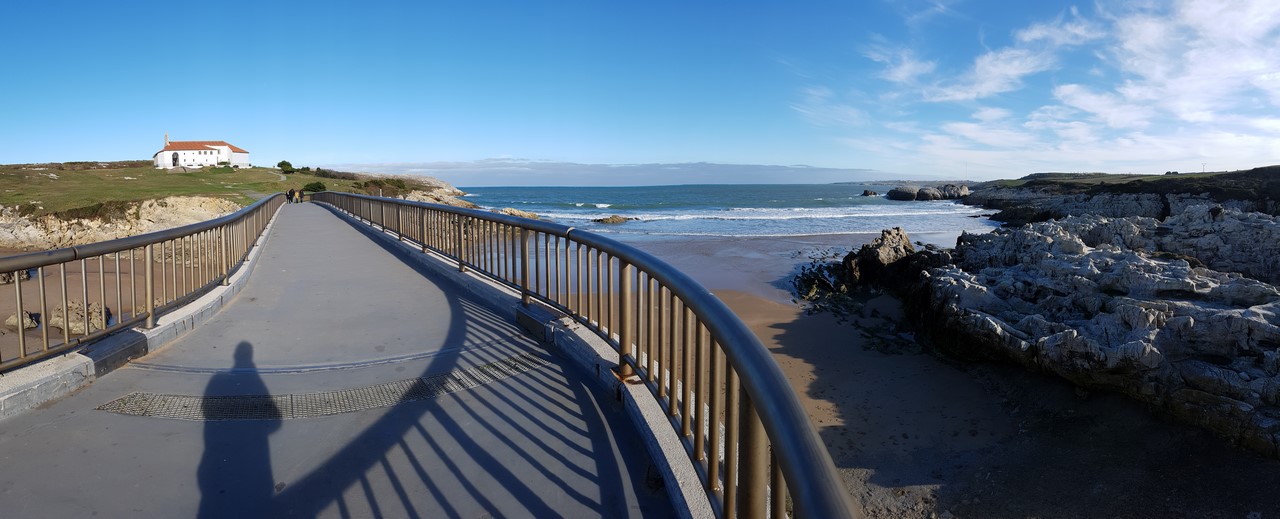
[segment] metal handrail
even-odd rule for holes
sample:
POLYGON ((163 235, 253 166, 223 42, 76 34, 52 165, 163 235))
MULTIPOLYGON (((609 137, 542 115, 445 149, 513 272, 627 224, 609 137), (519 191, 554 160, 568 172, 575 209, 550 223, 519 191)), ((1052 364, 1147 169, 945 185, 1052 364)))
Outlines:
MULTIPOLYGON (((13 284, 13 299, 0 297, 0 320, 14 311, 16 329, 14 334, 0 334, 0 373, 67 351, 135 325, 154 328, 156 316, 191 300, 227 280, 237 270, 277 209, 283 205, 284 194, 276 193, 227 216, 175 228, 113 240, 0 258, 0 271, 4 284, 13 284), (61 296, 54 316, 50 316, 50 292, 61 296), (78 294, 68 293, 68 279, 79 278, 78 294), (38 333, 39 348, 29 348, 28 334, 38 333), (29 315, 38 332, 27 332, 26 323, 29 315), (61 328, 61 337, 50 337, 50 327, 61 328), (28 303, 23 294, 35 291, 35 301, 28 303), (90 285, 89 277, 97 277, 97 283, 90 285), (77 305, 79 317, 71 319, 77 305), (124 311, 127 300, 131 310, 124 311), (144 301, 137 301, 141 291, 144 301)), ((0 295, 9 288, 0 283, 0 295)))
POLYGON ((725 517, 786 517, 791 499, 797 517, 850 517, 856 515, 828 453, 784 375, 761 342, 725 304, 689 276, 648 253, 600 235, 553 223, 457 207, 344 193, 321 192, 313 198, 406 241, 453 260, 461 271, 471 270, 520 291, 524 305, 536 300, 567 314, 608 341, 618 352, 618 375, 627 380, 643 380, 652 395, 666 409, 702 479, 716 512, 725 517))

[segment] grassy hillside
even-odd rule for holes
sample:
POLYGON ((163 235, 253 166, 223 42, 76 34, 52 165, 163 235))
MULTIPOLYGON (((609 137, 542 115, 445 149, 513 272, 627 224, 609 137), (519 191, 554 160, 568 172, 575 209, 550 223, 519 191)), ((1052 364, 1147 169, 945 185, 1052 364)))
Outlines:
POLYGON ((1041 173, 1030 175, 1014 180, 997 180, 980 184, 976 187, 1017 187, 1037 189, 1064 194, 1081 193, 1190 193, 1194 194, 1209 193, 1216 199, 1231 199, 1280 198, 1280 166, 1268 166, 1245 171, 1173 174, 1169 175, 1140 175, 1089 173, 1041 173))
POLYGON ((128 202, 173 196, 210 196, 227 198, 244 205, 269 194, 300 188, 314 182, 322 182, 329 191, 361 191, 372 177, 346 178, 324 178, 305 171, 284 175, 274 168, 208 168, 187 172, 170 172, 153 168, 149 160, 148 161, 106 162, 0 165, 0 206, 17 207, 24 214, 53 214, 82 217, 108 216, 128 202))

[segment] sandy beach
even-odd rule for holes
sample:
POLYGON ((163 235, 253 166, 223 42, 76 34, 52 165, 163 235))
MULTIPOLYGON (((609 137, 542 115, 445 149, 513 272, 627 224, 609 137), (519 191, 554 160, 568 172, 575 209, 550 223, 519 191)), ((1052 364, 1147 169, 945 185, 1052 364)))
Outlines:
MULTIPOLYGON (((711 238, 637 241, 636 245, 686 271, 720 296, 769 347, 804 403, 853 496, 870 517, 1239 517, 1274 517, 1280 514, 1280 496, 1273 487, 1280 463, 1239 449, 1204 431, 1155 417, 1139 404, 1121 396, 1084 392, 1065 382, 1009 366, 948 360, 925 352, 897 327, 902 317, 895 300, 886 296, 868 296, 862 314, 844 323, 827 314, 807 315, 786 290, 795 268, 837 247, 840 254, 872 239, 871 234, 774 238, 711 238)), ((955 236, 930 236, 927 241, 946 246, 955 236)))

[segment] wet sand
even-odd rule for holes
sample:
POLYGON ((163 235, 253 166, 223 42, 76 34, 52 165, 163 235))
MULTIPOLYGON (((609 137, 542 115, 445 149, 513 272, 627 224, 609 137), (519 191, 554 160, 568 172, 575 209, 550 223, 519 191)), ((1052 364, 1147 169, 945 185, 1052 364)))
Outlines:
MULTIPOLYGON (((867 296, 863 310, 844 323, 827 314, 807 315, 786 290, 794 269, 832 247, 841 247, 839 255, 875 237, 868 235, 652 240, 631 242, 694 276, 726 302, 773 352, 823 438, 853 498, 874 518, 987 517, 1272 517, 1280 515, 1280 495, 1273 486, 1280 474, 1280 463, 1236 448, 1204 431, 1157 418, 1140 405, 1119 395, 1087 393, 1059 380, 1003 365, 950 361, 925 352, 897 325, 903 319, 896 301, 887 296, 867 296)), ((953 245, 954 237, 939 236, 934 243, 953 245)))

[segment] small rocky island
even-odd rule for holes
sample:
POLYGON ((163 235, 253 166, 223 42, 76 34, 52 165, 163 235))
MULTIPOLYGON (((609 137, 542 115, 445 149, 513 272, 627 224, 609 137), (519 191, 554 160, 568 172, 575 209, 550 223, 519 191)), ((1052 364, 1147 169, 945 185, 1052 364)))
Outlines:
POLYGON ((1211 430, 1231 443, 1280 458, 1280 248, 1280 167, 1186 179, 1130 180, 1029 177, 1016 186, 993 184, 975 189, 964 202, 1000 210, 1013 225, 986 234, 963 234, 954 249, 915 248, 901 229, 886 230, 872 243, 848 254, 833 276, 816 279, 833 293, 870 285, 886 288, 903 299, 909 321, 928 348, 953 358, 998 360, 1057 375, 1085 389, 1122 393, 1143 402, 1156 412, 1211 430))

